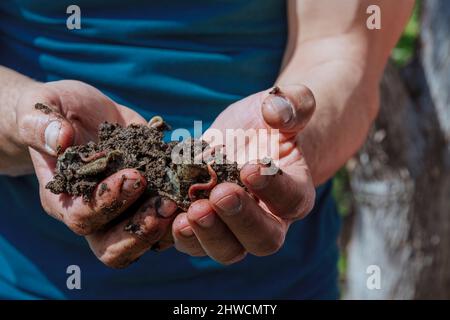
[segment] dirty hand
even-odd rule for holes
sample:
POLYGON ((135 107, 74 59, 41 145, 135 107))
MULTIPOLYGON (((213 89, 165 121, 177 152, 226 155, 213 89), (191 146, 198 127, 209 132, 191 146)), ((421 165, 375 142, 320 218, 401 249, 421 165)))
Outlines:
POLYGON ((114 102, 93 87, 78 81, 63 80, 49 83, 34 83, 24 91, 16 107, 17 134, 24 147, 28 147, 39 182, 42 206, 50 215, 66 224, 71 230, 80 235, 85 235, 93 251, 100 260, 111 267, 124 267, 138 258, 156 242, 170 227, 176 207, 172 202, 156 198, 150 199, 125 220, 113 224, 107 224, 130 207, 146 189, 146 181, 136 169, 126 169, 118 172, 107 178, 100 185, 104 187, 95 191, 92 200, 87 203, 80 197, 76 198, 66 195, 55 195, 44 187, 53 177, 57 154, 72 145, 84 144, 96 138, 99 124, 104 121, 115 122, 125 126, 132 123, 145 124, 146 120, 132 110, 114 102), (130 223, 141 227, 137 235, 126 231, 126 225, 130 223), (34 108, 38 102, 51 108, 34 108))
MULTIPOLYGON (((296 142, 297 136, 311 118, 315 108, 315 101, 312 92, 304 86, 285 86, 277 94, 269 94, 270 90, 257 93, 231 105, 217 118, 211 127, 223 131, 227 129, 280 129, 279 160, 280 173, 273 175, 261 175, 262 164, 247 163, 240 172, 240 178, 251 194, 236 184, 224 183, 217 185, 211 192, 209 199, 199 200, 193 203, 186 213, 179 214, 174 221, 172 231, 177 249, 192 256, 209 256, 222 264, 229 264, 239 261, 248 253, 259 256, 274 254, 283 245, 288 228, 291 223, 306 216, 314 205, 315 191, 312 179, 307 165, 296 142)), ((256 141, 250 137, 244 149, 256 141)), ((247 150, 234 150, 240 155, 247 150)), ((204 134, 208 136, 208 131, 204 134)))

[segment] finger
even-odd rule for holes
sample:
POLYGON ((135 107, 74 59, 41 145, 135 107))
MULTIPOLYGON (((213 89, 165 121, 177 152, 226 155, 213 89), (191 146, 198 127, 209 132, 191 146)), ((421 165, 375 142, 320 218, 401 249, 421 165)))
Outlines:
MULTIPOLYGON (((169 199, 162 197, 157 198, 161 200, 156 205, 156 209, 158 214, 163 217, 167 218, 173 215, 178 209, 176 203, 169 199)), ((151 249, 158 252, 166 250, 174 245, 174 241, 171 228, 168 228, 167 232, 164 235, 159 241, 153 244, 151 249)))
POLYGON ((137 112, 123 105, 117 104, 116 104, 118 109, 120 112, 121 118, 119 122, 122 126, 127 126, 132 123, 146 125, 147 121, 137 112))
POLYGON ((175 202, 167 198, 163 197, 159 197, 159 198, 158 202, 156 206, 157 212, 160 216, 166 217, 170 217, 177 209, 178 208, 175 202))
POLYGON ((188 221, 186 213, 180 213, 175 219, 172 226, 172 234, 174 239, 175 247, 178 251, 185 253, 191 256, 205 256, 206 254, 200 243, 194 233, 193 230, 188 221))
POLYGON ((286 222, 261 208, 255 200, 242 188, 236 184, 228 183, 222 183, 215 187, 212 191, 209 198, 215 211, 217 212, 222 220, 228 227, 248 252, 258 256, 270 255, 279 250, 284 241, 287 226, 286 222))
POLYGON ((306 165, 304 166, 299 165, 294 168, 289 168, 289 172, 294 170, 295 174, 279 169, 277 173, 273 175, 265 175, 261 173, 265 165, 260 164, 247 164, 240 170, 240 176, 241 180, 250 191, 266 204, 270 211, 280 217, 294 220, 303 218, 311 211, 314 204, 315 196, 315 191, 309 171, 306 165))
POLYGON ((23 143, 37 150, 52 156, 55 156, 63 151, 73 143, 74 137, 74 130, 70 122, 59 112, 57 107, 41 103, 37 103, 32 107, 31 112, 28 108, 26 114, 19 114, 18 119, 19 134, 23 143))
POLYGON ((147 251, 160 241, 160 240, 171 228, 171 224, 173 220, 175 211, 171 215, 164 217, 158 214, 158 209, 161 205, 160 197, 153 197, 145 202, 131 218, 125 220, 107 229, 95 233, 86 237, 91 248, 96 256, 106 265, 113 268, 123 268, 135 261, 147 251))
POLYGON ((30 152, 40 187, 40 196, 42 205, 45 211, 54 217, 64 222, 71 230, 80 235, 86 235, 95 231, 124 211, 134 203, 141 195, 145 191, 147 183, 145 179, 137 170, 131 169, 124 169, 112 175, 99 183, 92 195, 91 199, 87 202, 80 197, 73 197, 66 194, 55 195, 44 187, 52 180, 55 161, 53 157, 47 156, 37 151, 30 149, 30 152))
POLYGON ((90 201, 87 203, 80 198, 74 199, 72 204, 67 206, 68 203, 60 202, 55 203, 55 210, 59 210, 63 214, 65 224, 75 232, 79 234, 89 234, 99 229, 107 223, 114 219, 131 206, 142 194, 146 188, 146 180, 137 170, 131 169, 124 169, 110 176, 101 182, 96 188, 90 201))
POLYGON ((315 99, 313 93, 306 87, 302 85, 289 85, 291 86, 276 87, 271 90, 268 96, 264 99, 261 110, 264 119, 267 124, 274 129, 278 129, 283 133, 290 133, 295 134, 304 128, 313 115, 315 108, 315 99))
POLYGON ((165 250, 173 246, 174 246, 174 239, 173 237, 171 228, 169 228, 166 233, 159 241, 152 245, 151 250, 155 251, 156 252, 160 252, 165 250))
POLYGON ((246 251, 234 235, 229 229, 221 220, 217 215, 207 199, 203 199, 195 202, 191 205, 187 213, 188 220, 196 236, 204 250, 211 258, 222 264, 231 264, 240 261, 245 257, 246 251))

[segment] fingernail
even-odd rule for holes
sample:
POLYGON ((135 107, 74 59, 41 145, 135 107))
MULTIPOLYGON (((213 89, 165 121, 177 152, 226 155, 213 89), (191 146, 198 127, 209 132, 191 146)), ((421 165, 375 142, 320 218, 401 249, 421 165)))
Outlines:
POLYGON ((273 114, 280 118, 281 122, 285 124, 289 123, 292 119, 294 115, 293 110, 293 108, 290 102, 285 98, 281 96, 276 95, 272 95, 266 100, 267 106, 273 114))
POLYGON ((51 122, 47 125, 47 126, 44 133, 45 141, 45 147, 48 151, 52 153, 56 153, 57 151, 58 140, 61 128, 61 122, 56 120, 51 122))
POLYGON ((192 228, 189 226, 188 226, 184 228, 179 231, 181 235, 182 234, 185 237, 190 237, 194 235, 192 228))
POLYGON ((168 218, 172 216, 175 212, 177 208, 175 203, 173 201, 163 198, 159 197, 159 201, 155 201, 155 206, 157 214, 165 218, 168 218))
POLYGON ((250 175, 246 178, 246 179, 251 188, 256 190, 264 188, 267 184, 268 182, 267 175, 262 175, 259 173, 254 173, 250 175))
POLYGON ((198 220, 197 221, 197 225, 198 223, 201 227, 208 228, 212 227, 215 221, 215 218, 214 213, 210 213, 203 217, 198 220))
POLYGON ((177 223, 177 228, 179 228, 179 233, 185 237, 190 237, 194 235, 194 233, 191 227, 190 226, 186 216, 184 215, 185 216, 181 216, 177 223))
POLYGON ((241 202, 240 198, 236 195, 235 194, 231 194, 231 195, 226 196, 219 200, 216 204, 224 213, 228 215, 232 215, 236 214, 240 211, 241 207, 241 202))
POLYGON ((127 178, 124 174, 122 177, 123 180, 122 189, 123 192, 131 194, 135 192, 136 192, 136 190, 140 189, 142 184, 141 179, 129 178, 127 178))

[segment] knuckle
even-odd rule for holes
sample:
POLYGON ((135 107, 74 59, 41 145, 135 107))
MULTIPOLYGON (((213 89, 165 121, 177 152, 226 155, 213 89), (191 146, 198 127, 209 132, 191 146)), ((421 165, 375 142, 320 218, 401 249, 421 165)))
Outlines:
POLYGON ((297 112, 296 120, 296 124, 299 128, 303 128, 308 122, 311 118, 314 113, 316 107, 316 103, 314 95, 312 91, 307 87, 302 85, 298 85, 294 90, 292 98, 294 106, 297 112))
POLYGON ((225 259, 221 261, 218 260, 218 262, 226 266, 228 266, 238 262, 242 260, 247 256, 247 252, 245 250, 241 250, 237 253, 235 253, 232 257, 225 259))
POLYGON ((190 253, 188 254, 191 255, 193 257, 202 257, 206 256, 206 254, 202 249, 198 248, 198 249, 193 251, 190 253))
POLYGON ((255 226, 255 224, 259 223, 258 221, 254 221, 256 220, 252 212, 245 210, 241 210, 242 214, 239 217, 239 223, 241 227, 241 229, 246 230, 253 230, 255 226))
POLYGON ((156 217, 148 217, 141 223, 140 224, 139 233, 138 235, 145 239, 145 240, 153 243, 161 239, 167 231, 170 226, 165 224, 161 223, 160 219, 156 217))
POLYGON ((66 215, 68 216, 64 217, 64 221, 67 227, 72 231, 78 235, 83 236, 89 235, 95 231, 93 227, 90 225, 88 220, 85 216, 81 215, 66 215))
POLYGON ((52 208, 50 205, 49 201, 44 197, 42 196, 42 192, 41 195, 41 205, 44 211, 48 214, 53 215, 52 208))
POLYGON ((265 241, 262 241, 256 246, 257 248, 253 254, 257 256, 268 256, 274 254, 280 250, 284 243, 285 235, 284 233, 280 232, 277 236, 273 236, 269 239, 265 239, 265 241))
POLYGON ((111 268, 118 269, 122 269, 128 266, 139 259, 139 258, 148 248, 144 249, 137 245, 133 242, 134 243, 127 243, 126 245, 122 243, 115 243, 106 247, 102 247, 98 248, 98 244, 91 244, 94 252, 97 257, 102 263, 111 268))
POLYGON ((276 208, 282 213, 282 217, 293 221, 300 220, 304 218, 310 213, 314 206, 316 193, 315 189, 311 181, 309 174, 307 174, 301 182, 295 183, 291 189, 292 191, 288 194, 289 199, 296 199, 292 201, 284 201, 276 208))
POLYGON ((137 258, 131 259, 128 254, 122 253, 122 254, 115 252, 110 252, 108 249, 99 259, 102 263, 111 268, 116 269, 121 269, 125 268, 135 261, 137 260, 137 258))
POLYGON ((315 203, 315 191, 314 189, 304 194, 303 194, 298 203, 294 211, 294 218, 295 220, 299 220, 303 219, 313 210, 315 203))
POLYGON ((308 199, 305 200, 305 203, 303 207, 303 210, 299 211, 299 219, 304 219, 312 210, 314 206, 314 200, 312 200, 308 198, 308 199))
POLYGON ((104 201, 103 201, 91 207, 89 212, 82 216, 82 219, 91 220, 97 220, 102 221, 105 223, 115 218, 127 208, 131 203, 131 202, 125 199, 118 199, 115 197, 111 196, 104 201))
POLYGON ((224 265, 230 265, 238 262, 245 258, 246 254, 246 251, 243 249, 241 249, 237 251, 231 251, 231 252, 215 259, 215 260, 224 265))
POLYGON ((34 124, 34 115, 30 114, 25 114, 18 117, 17 116, 16 124, 18 129, 18 133, 22 143, 26 145, 32 145, 33 143, 32 139, 37 139, 35 138, 39 136, 37 130, 36 132, 36 127, 34 124))
POLYGON ((45 195, 44 191, 41 187, 40 192, 40 199, 42 208, 47 214, 56 219, 62 221, 64 220, 64 214, 54 209, 51 203, 45 195))
POLYGON ((185 240, 176 240, 175 243, 175 247, 178 251, 186 254, 193 257, 201 257, 206 255, 206 254, 199 244, 194 243, 193 241, 185 240))
POLYGON ((314 109, 316 104, 314 95, 312 91, 307 87, 303 85, 299 85, 298 92, 298 94, 300 102, 303 106, 304 107, 310 109, 308 108, 314 109))
POLYGON ((155 243, 159 241, 166 236, 170 234, 172 239, 171 229, 173 226, 173 219, 176 217, 168 218, 164 218, 158 214, 155 208, 156 204, 154 202, 156 201, 150 201, 142 205, 138 213, 133 216, 129 221, 125 228, 131 233, 135 235, 142 240, 147 243, 155 243))
POLYGON ((283 217, 296 219, 295 218, 299 217, 301 211, 301 207, 303 203, 303 197, 300 195, 297 201, 293 201, 286 209, 286 207, 282 208, 284 209, 283 217))

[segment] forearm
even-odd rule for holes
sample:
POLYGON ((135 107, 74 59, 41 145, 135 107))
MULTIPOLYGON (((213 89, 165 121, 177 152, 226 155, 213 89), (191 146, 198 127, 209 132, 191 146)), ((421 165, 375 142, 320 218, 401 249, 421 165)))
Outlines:
POLYGON ((347 0, 344 5, 339 1, 313 0, 290 0, 288 13, 289 17, 289 39, 282 71, 277 82, 281 84, 302 84, 310 88, 316 98, 316 110, 310 123, 298 136, 298 142, 302 149, 311 171, 315 185, 321 184, 329 178, 355 153, 365 140, 368 131, 378 111, 378 86, 387 60, 405 25, 412 10, 414 0, 347 0), (369 30, 366 26, 367 15, 365 10, 374 3, 381 8, 383 22, 380 30, 369 30))
POLYGON ((20 142, 17 135, 16 120, 16 114, 15 109, 18 101, 23 90, 31 84, 33 80, 10 69, 0 66, 0 151, 0 174, 7 174, 16 175, 31 172, 32 168, 31 161, 28 153, 26 149, 20 142))

